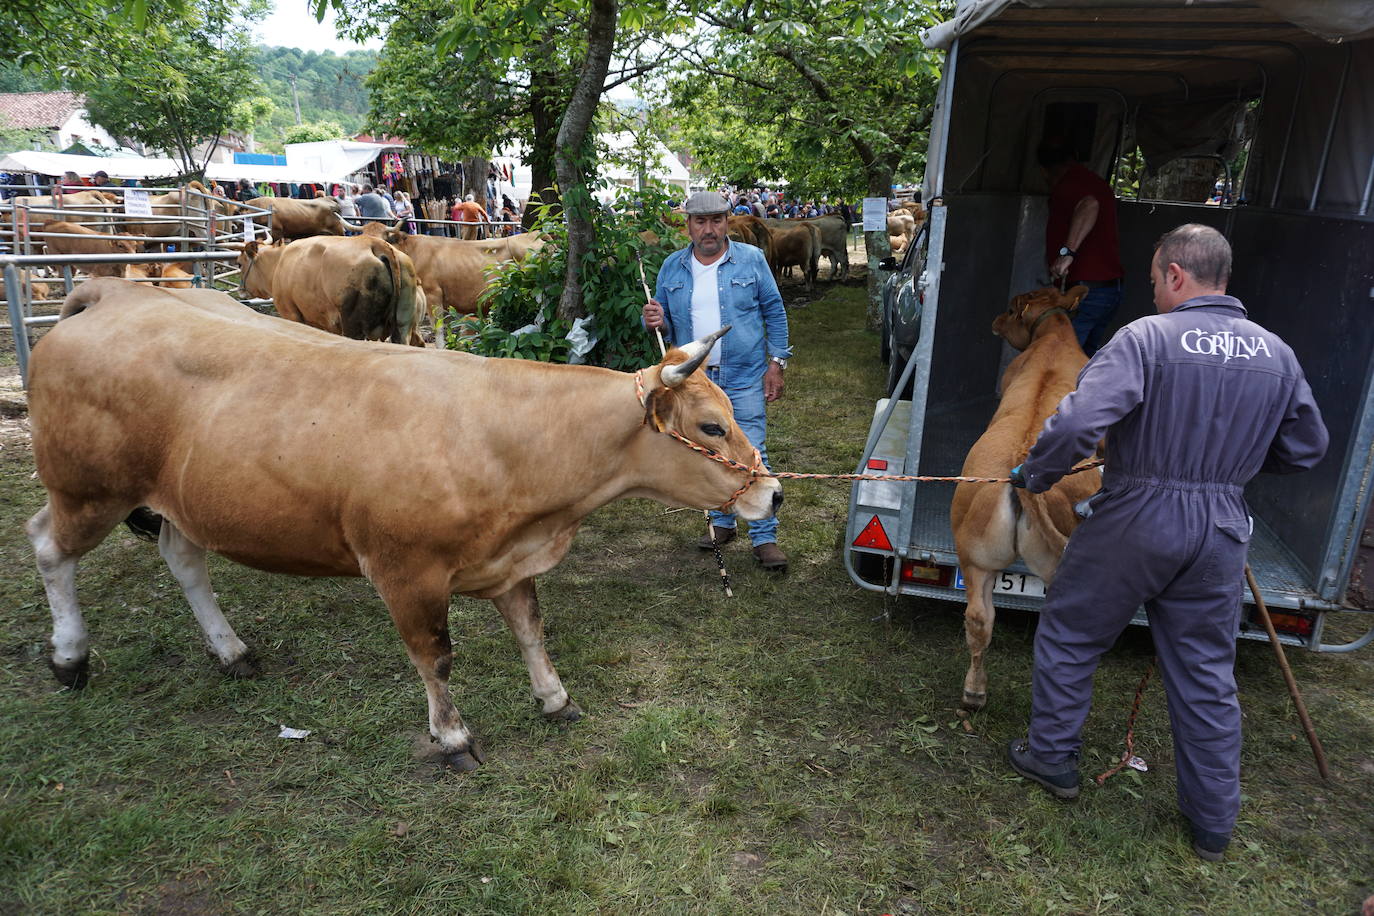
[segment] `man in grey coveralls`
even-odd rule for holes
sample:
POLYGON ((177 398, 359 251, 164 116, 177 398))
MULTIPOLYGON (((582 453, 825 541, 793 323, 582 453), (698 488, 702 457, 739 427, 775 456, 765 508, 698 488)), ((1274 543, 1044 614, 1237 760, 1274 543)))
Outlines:
POLYGON ((1012 471, 1013 482, 1037 493, 1047 490, 1107 435, 1107 462, 1102 484, 1069 541, 1044 604, 1035 640, 1030 733, 1007 750, 1012 768, 1060 798, 1074 798, 1079 788, 1077 755, 1097 664, 1143 603, 1147 611, 1166 689, 1175 754, 1179 808, 1190 822, 1194 852, 1211 862, 1222 858, 1239 811, 1241 719, 1233 670, 1248 541, 1252 528, 1242 488, 1259 471, 1282 473, 1310 469, 1324 456, 1329 437, 1295 354, 1277 335, 1248 320, 1241 302, 1225 294, 1232 254, 1226 238, 1210 227, 1190 223, 1165 234, 1157 244, 1150 273, 1158 314, 1138 319, 1120 330, 1080 373, 1077 389, 1064 398, 1022 465, 1012 471))

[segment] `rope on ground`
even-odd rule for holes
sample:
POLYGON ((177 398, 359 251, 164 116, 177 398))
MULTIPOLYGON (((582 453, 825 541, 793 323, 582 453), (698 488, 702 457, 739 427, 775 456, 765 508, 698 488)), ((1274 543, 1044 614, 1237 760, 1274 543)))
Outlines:
POLYGON ((1135 758, 1134 749, 1134 727, 1140 708, 1144 691, 1154 670, 1157 658, 1152 658, 1137 688, 1128 721, 1125 741, 1126 749, 1117 765, 1096 777, 1096 781, 1099 786, 1104 785, 1106 780, 1131 764, 1135 758))

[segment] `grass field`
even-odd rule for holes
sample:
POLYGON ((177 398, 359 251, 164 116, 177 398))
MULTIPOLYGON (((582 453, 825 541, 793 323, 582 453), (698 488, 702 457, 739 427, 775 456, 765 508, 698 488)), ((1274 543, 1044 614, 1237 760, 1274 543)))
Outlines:
MULTIPOLYGON (((1176 808, 1165 700, 1157 683, 1147 692, 1136 741, 1151 770, 1088 786, 1077 803, 1057 803, 1008 772, 1002 753, 1027 720, 1033 616, 1002 614, 990 656, 990 706, 966 721, 955 714, 966 658, 957 606, 883 599, 848 582, 837 549, 848 493, 842 484, 796 482, 788 487, 781 534, 793 568, 779 580, 756 571, 743 543, 726 548, 737 598, 722 598, 712 560, 689 546, 701 533, 701 515, 628 500, 593 514, 564 563, 540 582, 551 656, 586 719, 561 728, 540 719, 516 646, 488 601, 453 600, 454 696, 489 755, 475 775, 442 773, 428 756, 423 691, 377 596, 363 580, 310 580, 266 575, 211 558, 215 587, 228 617, 257 652, 264 675, 250 682, 225 680, 205 653, 189 608, 154 548, 119 530, 85 561, 78 582, 95 651, 89 688, 61 691, 45 668, 49 615, 21 524, 43 501, 23 432, 11 421, 0 459, 0 913, 929 913, 1355 913, 1374 885, 1374 650, 1352 657, 1291 656, 1332 763, 1332 780, 1319 782, 1268 646, 1244 643, 1237 663, 1247 727, 1242 818, 1227 862, 1208 866, 1191 855, 1176 808), (281 724, 312 731, 306 740, 278 739, 281 724)), ((792 314, 795 351, 786 397, 771 414, 770 454, 780 470, 852 471, 883 376, 874 336, 862 330, 862 288, 838 286, 792 314)), ((1134 687, 1151 654, 1147 632, 1131 631, 1103 663, 1083 754, 1086 773, 1103 771, 1117 756, 1134 687)))

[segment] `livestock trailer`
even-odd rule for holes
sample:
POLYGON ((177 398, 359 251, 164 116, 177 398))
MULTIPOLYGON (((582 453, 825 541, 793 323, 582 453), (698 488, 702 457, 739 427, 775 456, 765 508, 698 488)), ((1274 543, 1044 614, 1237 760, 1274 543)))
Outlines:
MULTIPOLYGON (((1330 452, 1313 471, 1289 476, 1259 475, 1246 490, 1256 526, 1248 555, 1283 642, 1321 651, 1351 651, 1374 641, 1374 614, 1364 635, 1333 646, 1322 640, 1325 616, 1335 610, 1374 609, 1365 570, 1374 578, 1374 534, 1367 528, 1374 471, 1374 125, 1374 4, 1356 0, 1231 2, 1227 1, 960 0, 953 19, 925 33, 927 47, 946 51, 930 139, 924 191, 930 214, 915 268, 920 328, 918 345, 877 406, 858 472, 900 475, 958 475, 966 454, 995 411, 1000 372, 1013 353, 989 328, 1013 295, 1044 285, 1047 188, 1033 155, 1042 137, 1068 138, 1079 159, 1116 187, 1122 258, 1126 272, 1118 326, 1154 311, 1148 271, 1154 241, 1165 231, 1188 221, 1213 225, 1232 241, 1235 263, 1230 288, 1256 320, 1293 345, 1331 432, 1330 452)), ((844 563, 853 581, 866 589, 964 602, 949 515, 953 484, 867 480, 852 487, 844 563)), ((1018 563, 999 578, 996 600, 1000 606, 1036 610, 1045 586, 1018 563)), ((1239 637, 1268 638, 1249 612, 1239 637)))

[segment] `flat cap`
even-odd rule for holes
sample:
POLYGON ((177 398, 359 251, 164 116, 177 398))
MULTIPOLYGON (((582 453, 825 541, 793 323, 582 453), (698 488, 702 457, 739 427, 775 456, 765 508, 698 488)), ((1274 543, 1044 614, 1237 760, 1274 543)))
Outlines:
POLYGON ((684 204, 684 212, 688 215, 715 215, 728 213, 730 209, 729 203, 721 193, 707 191, 700 191, 689 197, 684 204))

